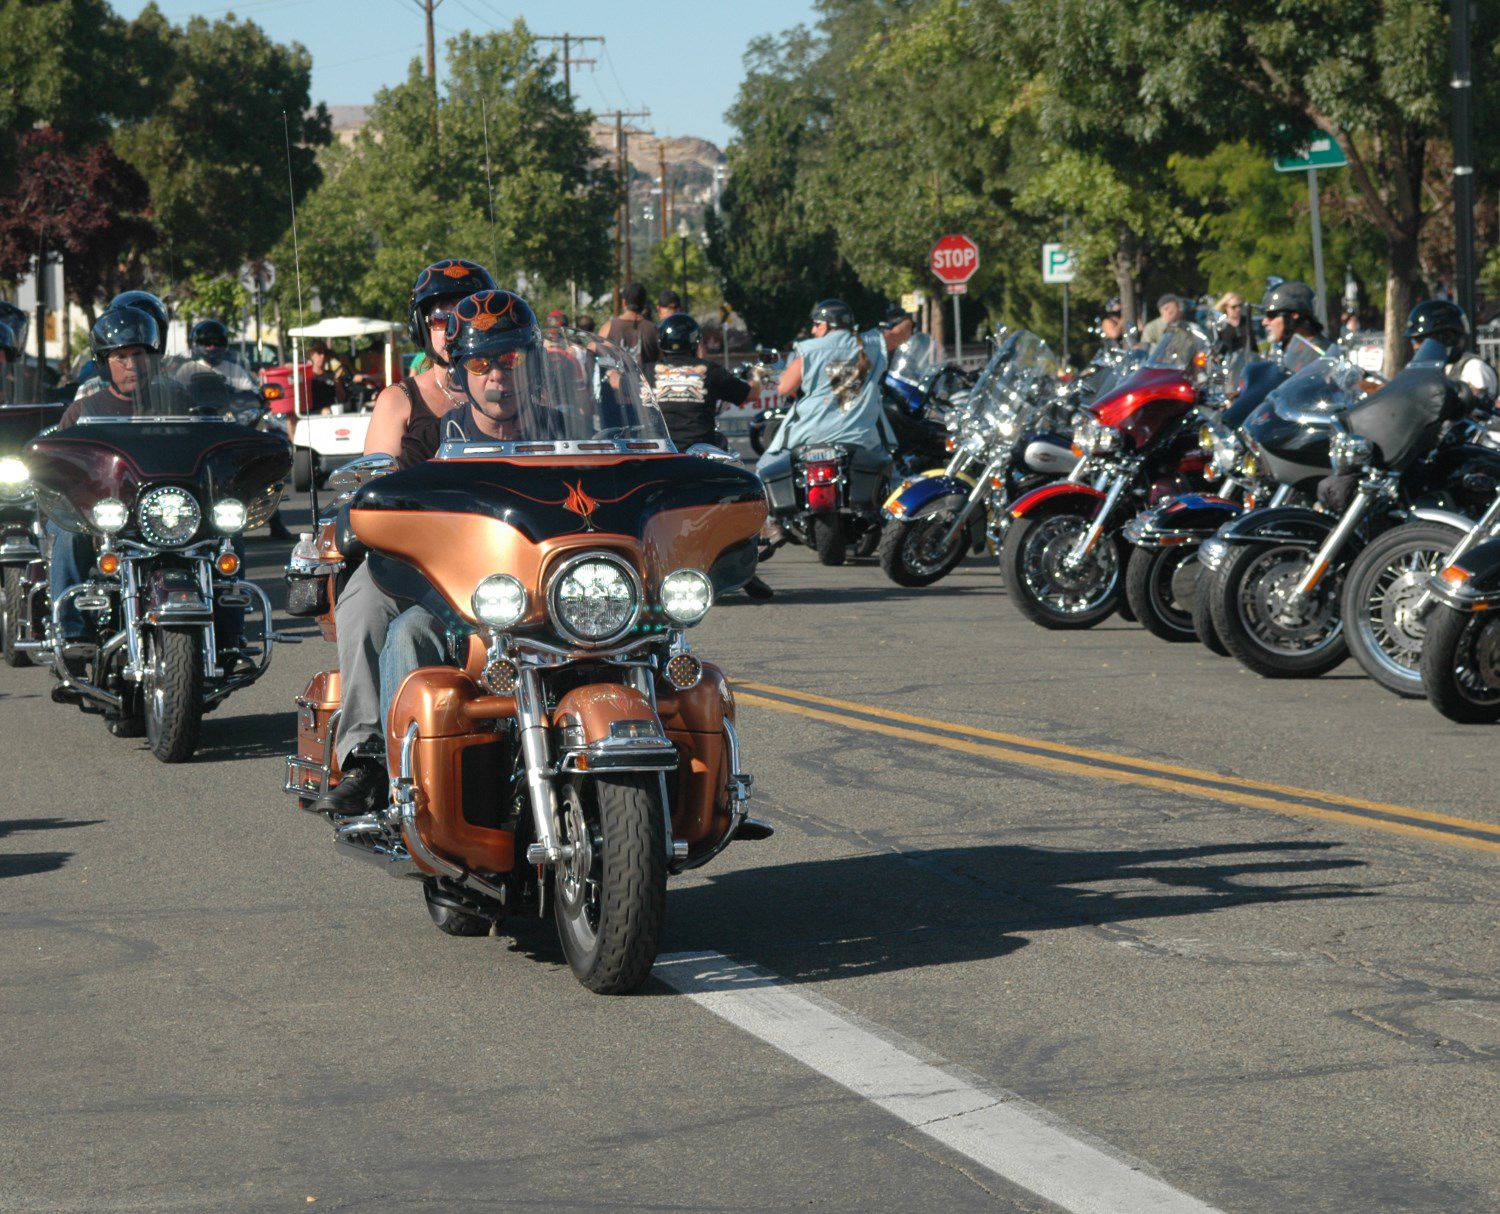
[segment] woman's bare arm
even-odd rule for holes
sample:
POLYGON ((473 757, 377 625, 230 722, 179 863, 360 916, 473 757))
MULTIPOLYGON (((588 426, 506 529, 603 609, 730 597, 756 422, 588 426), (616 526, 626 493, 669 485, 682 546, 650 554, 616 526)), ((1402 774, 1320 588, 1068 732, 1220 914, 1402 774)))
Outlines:
POLYGON ((405 391, 397 385, 390 385, 381 391, 375 402, 364 445, 364 454, 368 455, 384 453, 394 458, 400 458, 402 440, 410 420, 411 402, 405 391))

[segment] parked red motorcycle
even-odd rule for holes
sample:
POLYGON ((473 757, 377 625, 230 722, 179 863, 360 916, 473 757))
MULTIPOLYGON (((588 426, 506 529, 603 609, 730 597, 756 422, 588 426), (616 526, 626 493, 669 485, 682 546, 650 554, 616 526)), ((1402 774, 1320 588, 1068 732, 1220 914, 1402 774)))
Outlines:
POLYGON ((1094 626, 1120 609, 1128 543, 1121 534, 1125 524, 1144 508, 1202 485, 1208 457, 1198 444, 1197 407, 1223 395, 1205 332, 1193 325, 1179 325, 1167 331, 1141 367, 1078 414, 1074 423, 1074 451, 1083 458, 1068 479, 1030 491, 1014 503, 1000 558, 1011 602, 1029 619, 1049 629, 1080 629, 1094 626))

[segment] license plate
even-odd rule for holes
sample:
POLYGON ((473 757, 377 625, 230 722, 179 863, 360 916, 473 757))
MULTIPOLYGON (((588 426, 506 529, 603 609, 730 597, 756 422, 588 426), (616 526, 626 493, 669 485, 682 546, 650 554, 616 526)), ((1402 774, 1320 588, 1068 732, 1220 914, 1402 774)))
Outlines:
POLYGON ((837 448, 808 448, 801 453, 801 457, 804 462, 824 462, 835 461, 840 457, 837 448))

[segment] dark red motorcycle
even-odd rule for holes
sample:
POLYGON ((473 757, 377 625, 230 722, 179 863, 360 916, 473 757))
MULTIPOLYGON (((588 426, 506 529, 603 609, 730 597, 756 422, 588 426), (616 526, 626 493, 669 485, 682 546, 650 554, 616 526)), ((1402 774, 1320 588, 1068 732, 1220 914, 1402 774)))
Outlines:
POLYGON ((1208 457, 1198 444, 1197 406, 1223 392, 1215 373, 1208 336, 1194 325, 1169 328, 1141 367, 1074 417, 1074 450, 1082 459, 1068 479, 1030 491, 1012 505, 1000 560, 1011 602, 1029 619, 1051 630, 1093 627, 1120 608, 1128 545, 1122 534, 1125 524, 1144 508, 1202 485, 1208 457))

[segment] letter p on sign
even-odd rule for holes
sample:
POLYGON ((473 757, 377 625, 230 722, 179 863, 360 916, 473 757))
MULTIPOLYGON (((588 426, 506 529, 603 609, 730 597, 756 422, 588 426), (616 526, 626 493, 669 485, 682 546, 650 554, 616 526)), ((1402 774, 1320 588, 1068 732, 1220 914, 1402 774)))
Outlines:
POLYGON ((1060 284, 1071 283, 1076 275, 1071 254, 1062 244, 1044 244, 1042 260, 1043 282, 1050 284, 1060 284))

